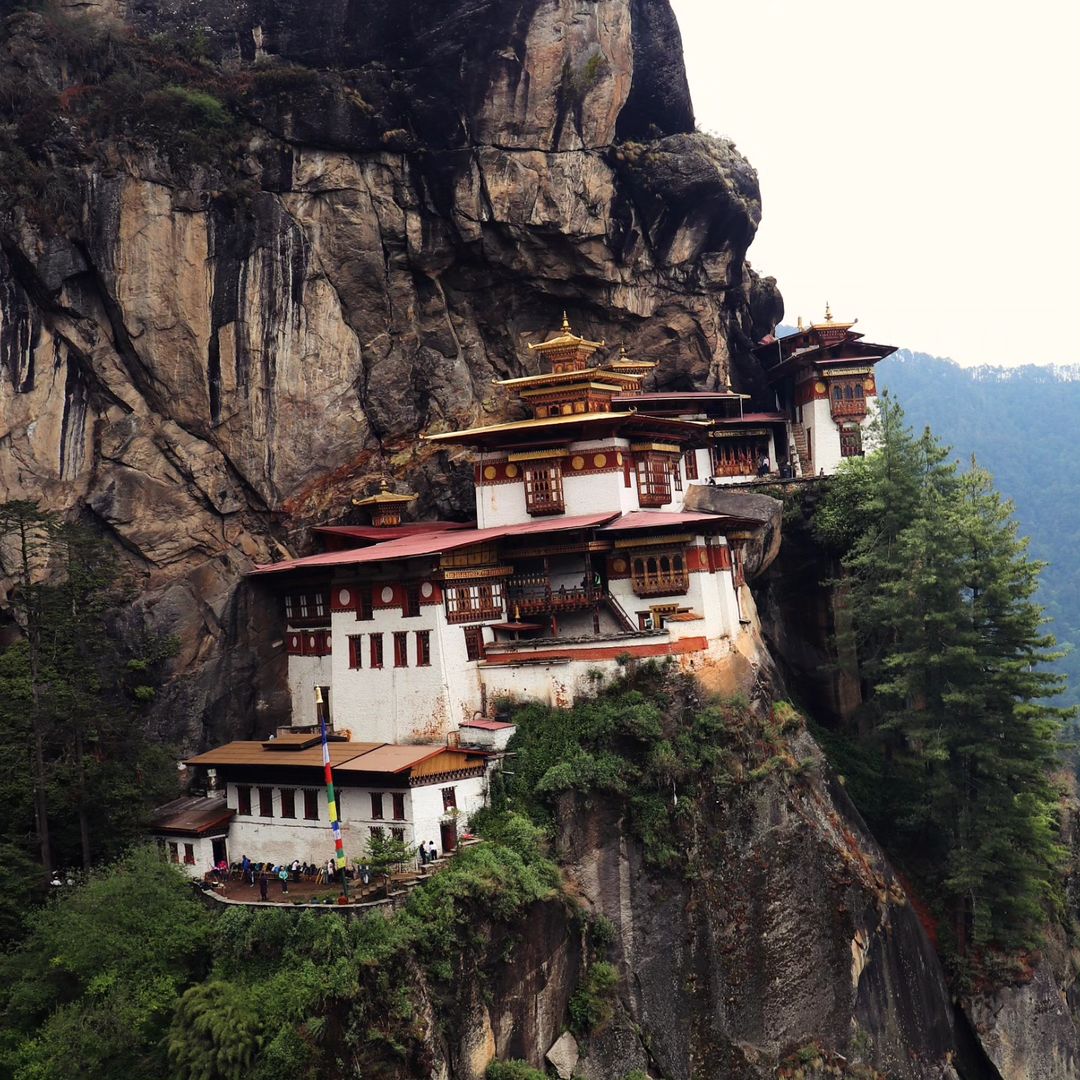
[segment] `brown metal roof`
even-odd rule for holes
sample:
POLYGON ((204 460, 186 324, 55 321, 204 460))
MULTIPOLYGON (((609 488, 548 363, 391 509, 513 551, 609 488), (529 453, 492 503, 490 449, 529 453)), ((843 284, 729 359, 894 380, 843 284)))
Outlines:
MULTIPOLYGON (((184 763, 190 766, 271 765, 275 767, 315 767, 323 765, 321 744, 303 749, 283 752, 267 749, 261 741, 235 741, 187 759, 184 763)), ((383 743, 329 742, 330 762, 334 768, 347 761, 383 745, 383 743)))
POLYGON ((235 813, 226 804, 224 798, 196 797, 189 796, 174 800, 156 809, 150 824, 151 831, 182 835, 197 836, 219 831, 224 832, 235 813))
MULTIPOLYGON (((376 749, 350 760, 338 771, 351 773, 362 772, 395 773, 411 771, 421 764, 444 754, 463 755, 467 752, 457 748, 449 749, 444 745, 408 745, 386 744, 376 749)), ((451 771, 463 767, 466 763, 460 760, 448 761, 447 767, 437 771, 451 771)))

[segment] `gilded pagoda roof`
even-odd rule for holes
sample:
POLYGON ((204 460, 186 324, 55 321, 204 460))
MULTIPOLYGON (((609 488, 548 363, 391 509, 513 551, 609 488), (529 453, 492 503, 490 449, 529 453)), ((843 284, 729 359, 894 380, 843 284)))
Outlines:
POLYGON ((628 372, 639 371, 642 375, 658 366, 656 362, 632 359, 627 353, 625 346, 620 346, 619 356, 613 360, 607 361, 605 367, 611 370, 617 370, 624 369, 628 372))
POLYGON ((501 444, 509 437, 520 435, 534 441, 549 432, 555 437, 569 438, 575 427, 605 429, 641 429, 658 430, 670 435, 699 439, 710 426, 708 422, 650 415, 629 410, 613 412, 580 413, 507 422, 420 437, 426 441, 434 443, 457 443, 462 445, 501 444))
POLYGON ((592 351, 604 347, 605 341, 592 341, 574 334, 568 320, 567 314, 564 310, 561 328, 561 333, 556 337, 541 343, 528 343, 529 351, 543 352, 572 347, 579 347, 592 351))
POLYGON ((383 480, 380 485, 379 493, 360 499, 353 499, 352 504, 357 507, 411 502, 417 498, 416 494, 399 494, 388 491, 388 482, 383 480))
POLYGON ((617 382, 621 385, 634 387, 644 375, 627 372, 612 371, 607 365, 598 367, 588 367, 573 371, 555 372, 492 381, 497 385, 511 387, 551 386, 567 383, 571 384, 596 380, 617 382))

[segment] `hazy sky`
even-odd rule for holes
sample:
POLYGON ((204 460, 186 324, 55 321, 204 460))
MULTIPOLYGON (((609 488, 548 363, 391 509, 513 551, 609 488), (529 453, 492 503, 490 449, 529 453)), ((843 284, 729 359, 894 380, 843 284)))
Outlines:
POLYGON ((731 138, 759 171, 764 220, 748 257, 758 271, 776 276, 786 301, 787 320, 821 315, 827 299, 838 317, 858 317, 866 337, 954 358, 961 363, 1080 363, 1075 331, 1080 281, 1080 0, 908 0, 900 5, 871 0, 671 0, 681 26, 698 126, 731 138))

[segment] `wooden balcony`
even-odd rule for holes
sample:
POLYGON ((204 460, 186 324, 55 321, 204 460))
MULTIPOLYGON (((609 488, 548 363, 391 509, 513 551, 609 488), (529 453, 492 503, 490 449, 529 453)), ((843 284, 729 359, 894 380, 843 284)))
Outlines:
POLYGON ((841 400, 831 399, 831 413, 833 418, 861 418, 867 415, 866 398, 854 398, 841 400))
POLYGON ((657 572, 632 575, 632 584, 634 593, 638 596, 643 597, 677 595, 685 594, 689 589, 689 574, 685 569, 666 572, 657 572))
POLYGON ((560 586, 553 588, 549 578, 539 573, 512 578, 507 581, 508 609, 516 615, 526 615, 584 610, 590 610, 599 600, 599 596, 592 588, 560 586))

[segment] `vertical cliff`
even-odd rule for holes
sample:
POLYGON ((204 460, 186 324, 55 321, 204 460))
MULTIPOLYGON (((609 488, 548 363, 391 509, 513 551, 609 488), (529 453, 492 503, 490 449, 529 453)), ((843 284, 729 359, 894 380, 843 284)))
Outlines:
POLYGON ((453 457, 418 447, 417 435, 498 415, 491 379, 523 372, 525 342, 545 334, 565 307, 577 327, 660 361, 661 385, 706 387, 752 375, 747 349, 781 314, 775 286, 756 277, 744 260, 761 212, 755 173, 730 144, 695 133, 677 27, 666 1, 476 0, 447 7, 411 0, 330 0, 314 5, 282 0, 112 0, 91 4, 56 1, 6 18, 0 54, 5 169, 0 185, 0 498, 32 497, 55 509, 91 517, 122 546, 143 578, 142 614, 186 643, 176 669, 190 677, 165 708, 175 732, 190 745, 212 731, 253 732, 280 710, 273 694, 222 697, 219 688, 266 678, 268 661, 245 630, 272 617, 235 593, 238 574, 298 539, 303 524, 344 514, 349 498, 387 473, 420 491, 419 511, 466 517, 470 507, 468 478, 453 457))

